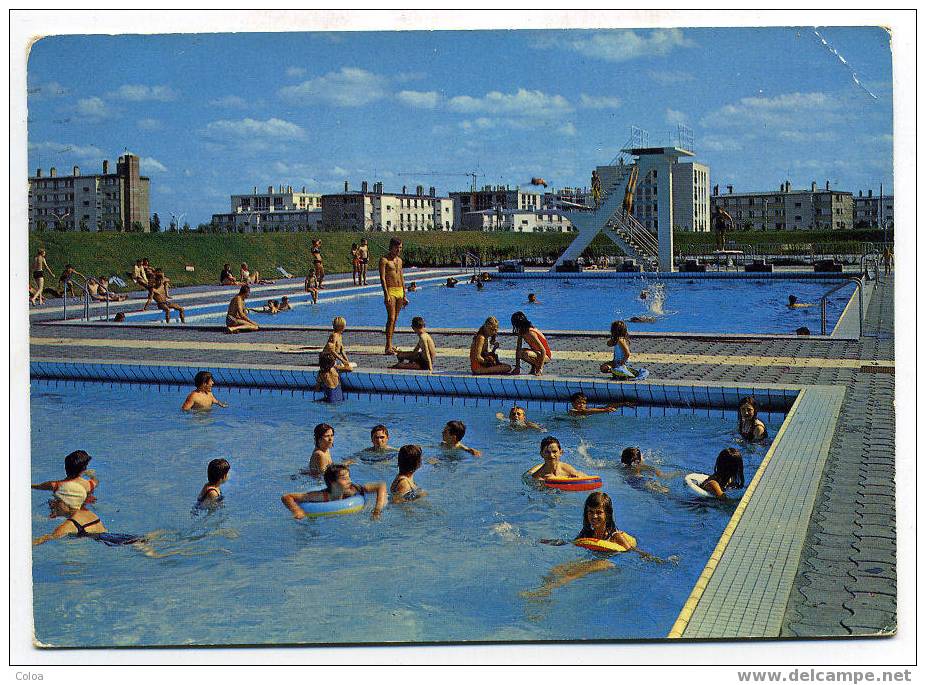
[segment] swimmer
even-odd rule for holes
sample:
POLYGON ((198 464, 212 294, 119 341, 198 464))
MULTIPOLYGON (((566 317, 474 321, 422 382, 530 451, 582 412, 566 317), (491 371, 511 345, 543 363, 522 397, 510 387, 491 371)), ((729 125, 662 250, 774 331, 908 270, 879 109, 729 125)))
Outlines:
POLYGON ((303 519, 307 515, 298 504, 304 502, 326 502, 343 499, 359 495, 376 494, 376 502, 371 516, 374 520, 379 518, 386 504, 387 496, 386 484, 382 482, 371 482, 364 485, 356 484, 351 481, 349 467, 345 464, 330 464, 324 470, 323 477, 326 486, 324 490, 301 493, 292 493, 284 494, 281 498, 282 503, 291 511, 295 519, 303 519))
POLYGON ((64 460, 66 479, 59 481, 48 481, 32 485, 31 489, 42 490, 49 490, 55 493, 55 497, 75 508, 80 508, 87 502, 92 503, 96 501, 93 493, 99 482, 94 471, 87 468, 92 458, 85 450, 76 450, 66 456, 64 460))
POLYGON ((726 499, 725 491, 729 489, 736 489, 744 487, 744 470, 742 456, 739 450, 735 448, 728 448, 721 451, 716 459, 713 473, 698 486, 718 499, 726 499))
POLYGON ((390 368, 404 369, 433 371, 434 362, 436 355, 436 347, 431 336, 427 333, 424 318, 417 316, 411 320, 411 327, 418 337, 415 347, 409 352, 396 351, 397 363, 390 368))
POLYGON ((527 303, 530 304, 540 304, 540 302, 538 301, 535 293, 529 293, 528 296, 527 303))
POLYGON ((485 286, 484 287, 484 282, 480 280, 481 281, 477 281, 476 284, 477 290, 483 290, 485 286))
POLYGON ((120 323, 125 322, 125 313, 123 312, 119 312, 115 314, 113 321, 117 323, 120 323))
POLYGON ((188 411, 192 409, 199 410, 210 410, 214 404, 226 409, 228 405, 218 400, 213 393, 214 381, 211 373, 207 371, 199 371, 194 378, 194 382, 196 389, 189 394, 180 408, 184 411, 188 411))
POLYGON ((534 422, 527 420, 525 409, 515 404, 510 410, 507 418, 500 412, 495 415, 500 421, 509 420, 511 428, 527 428, 545 431, 544 427, 534 422))
POLYGON ((380 424, 372 428, 370 434, 371 446, 361 451, 360 460, 374 462, 384 460, 388 454, 390 455, 398 450, 388 445, 389 435, 388 428, 384 425, 380 424))
POLYGON ((606 406, 598 407, 588 407, 586 394, 577 392, 570 396, 571 405, 568 411, 570 415, 582 416, 587 415, 603 413, 612 413, 618 408, 619 404, 610 404, 606 406))
POLYGON ((801 308, 805 308, 813 306, 812 304, 808 303, 800 303, 795 295, 788 295, 788 308, 793 309, 801 308))
MULTIPOLYGON (((333 427, 326 423, 322 423, 315 426, 314 431, 314 435, 315 447, 310 458, 308 473, 313 477, 317 478, 322 476, 328 466, 332 465, 332 458, 330 452, 334 442, 334 431, 333 427)), ((343 464, 348 465, 354 463, 350 460, 346 460, 343 464)))
POLYGON ((315 390, 324 393, 322 401, 333 403, 340 402, 344 400, 343 391, 341 387, 335 355, 330 352, 323 352, 319 354, 319 369, 316 382, 315 390))
POLYGON ((581 478, 589 476, 560 459, 563 453, 559 440, 552 436, 548 436, 540 442, 540 452, 543 459, 543 465, 532 474, 532 478, 539 480, 549 477, 560 478, 581 478))
POLYGON ((649 294, 647 289, 644 289, 640 292, 639 299, 644 300, 644 301, 648 299, 649 294))
POLYGON ((465 446, 461 441, 465 435, 466 429, 465 424, 461 421, 454 420, 447 422, 442 432, 442 439, 440 446, 445 449, 456 450, 463 450, 475 457, 481 457, 481 451, 476 449, 465 446))
POLYGON ((407 288, 407 292, 413 292, 417 291, 417 286, 416 282, 411 282, 407 288))
POLYGON ((207 470, 208 481, 202 488, 197 498, 197 504, 201 506, 208 506, 220 503, 223 499, 220 486, 228 480, 228 474, 230 470, 230 465, 228 461, 220 458, 211 460, 208 465, 207 470))
POLYGON ((405 445, 399 450, 398 459, 398 474, 393 481, 390 487, 393 504, 417 499, 427 494, 419 488, 413 479, 413 474, 420 468, 422 459, 422 448, 418 445, 405 445))
POLYGON ((445 284, 447 288, 453 288, 459 283, 458 279, 457 279, 453 277, 448 277, 445 284))
MULTIPOLYGON (((631 477, 642 478, 648 473, 660 479, 670 479, 683 475, 682 471, 676 471, 668 473, 664 473, 657 468, 648 464, 644 463, 642 452, 638 447, 628 447, 623 450, 621 454, 621 465, 630 472, 631 477)), ((667 494, 669 490, 667 486, 654 480, 646 480, 643 486, 646 489, 663 494, 667 494)))
POLYGON ((290 311, 292 308, 287 296, 283 296, 280 301, 278 307, 278 311, 282 312, 283 311, 290 311))
POLYGON ((247 311, 250 312, 265 313, 273 315, 279 313, 279 308, 278 304, 276 300, 271 299, 267 301, 264 307, 258 308, 247 308, 247 311))
POLYGON ((346 353, 343 342, 343 333, 346 328, 346 321, 344 317, 338 316, 332 320, 332 331, 322 351, 324 353, 331 353, 335 358, 337 372, 351 372, 356 366, 356 364, 351 363, 346 353))
POLYGON ((758 408, 754 398, 750 397, 746 397, 739 403, 738 410, 738 430, 740 435, 746 440, 752 442, 757 442, 762 440, 767 437, 767 430, 765 424, 757 418, 758 408))
POLYGON ((645 315, 636 315, 629 318, 629 321, 636 323, 652 323, 656 322, 656 317, 645 315))
POLYGON ((796 335, 803 336, 807 336, 811 335, 809 328, 805 327, 800 327, 795 330, 796 335))

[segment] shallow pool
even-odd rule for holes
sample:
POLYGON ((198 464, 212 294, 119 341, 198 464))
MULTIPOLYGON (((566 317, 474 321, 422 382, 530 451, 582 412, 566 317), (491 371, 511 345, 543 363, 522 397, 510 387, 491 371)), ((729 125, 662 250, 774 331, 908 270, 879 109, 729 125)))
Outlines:
MULTIPOLYGON (((86 449, 102 482, 94 508, 111 532, 159 533, 152 544, 161 553, 180 552, 164 558, 149 558, 132 548, 109 548, 85 538, 51 542, 33 549, 35 636, 41 642, 57 646, 543 640, 662 638, 668 632, 731 514, 731 506, 693 500, 677 475, 654 483, 628 476, 618 464, 624 446, 640 445, 648 461, 665 472, 709 471, 720 448, 736 445, 743 449, 749 479, 767 448, 739 445, 732 416, 688 412, 661 416, 611 414, 572 419, 561 406, 528 404, 528 417, 545 425, 547 432, 514 430, 494 416, 511 404, 431 398, 358 396, 341 405, 320 404, 300 392, 215 389, 232 407, 207 414, 182 414, 178 409, 188 389, 164 386, 32 381, 32 482, 63 477, 63 455, 77 448, 86 449), (363 514, 295 522, 280 503, 280 494, 319 487, 299 470, 307 465, 315 423, 335 426, 334 460, 344 460, 369 445, 369 429, 381 421, 391 429, 390 444, 422 443, 427 461, 415 478, 429 496, 416 502, 388 507, 378 523, 363 514), (585 493, 538 492, 521 481, 524 470, 539 462, 539 440, 549 432, 561 439, 568 463, 603 477, 604 489, 614 500, 617 526, 637 536, 639 547, 663 558, 676 555, 679 563, 652 564, 631 553, 614 558, 614 567, 581 578, 542 597, 523 598, 520 592, 538 588, 556 565, 595 558, 577 547, 538 545, 539 538, 573 538, 580 530, 585 493), (209 514, 192 510, 209 459, 226 456, 233 465, 222 508, 209 514), (437 446, 442 425, 453 418, 467 423, 466 444, 483 450, 481 458, 446 453, 437 446)), ((391 481, 396 471, 394 461, 377 464, 358 462, 351 470, 355 482, 391 481)), ((52 531, 44 492, 33 491, 33 535, 52 531)), ((774 434, 782 417, 765 415, 774 434)))
MULTIPOLYGON (((417 291, 408 293, 410 304, 400 315, 398 326, 407 329, 413 316, 423 316, 431 328, 477 328, 489 314, 496 316, 506 331, 512 312, 522 309, 541 330, 607 330, 613 320, 642 316, 654 317, 654 322, 629 322, 632 331, 684 332, 742 334, 768 333, 793 334, 799 327, 807 327, 814 336, 820 334, 819 298, 839 280, 662 279, 539 279, 505 280, 502 274, 480 291, 465 281, 450 289, 435 281, 423 282, 417 291), (811 307, 790 309, 786 306, 790 293, 811 307), (528 294, 535 293, 539 304, 528 304, 528 294), (644 290, 648 299, 639 297, 644 290)), ((305 296, 292 297, 295 309, 276 315, 254 313, 254 319, 263 324, 328 326, 334 316, 341 315, 353 326, 382 326, 385 318, 381 289, 372 288, 348 292, 321 292, 318 306, 305 302, 305 296)), ((853 290, 847 286, 829 299, 827 333, 831 333, 853 290)), ((190 310, 191 321, 224 324, 226 304, 190 310)), ((266 301, 254 299, 251 306, 262 307, 266 301)), ((147 316, 152 321, 162 316, 156 312, 147 316)))

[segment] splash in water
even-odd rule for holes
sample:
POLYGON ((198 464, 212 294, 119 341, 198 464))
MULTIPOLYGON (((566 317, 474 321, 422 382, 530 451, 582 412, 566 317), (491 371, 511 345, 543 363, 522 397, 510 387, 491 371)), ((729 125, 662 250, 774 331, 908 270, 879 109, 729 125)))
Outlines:
POLYGON ((647 296, 644 300, 650 313, 655 316, 665 315, 664 305, 666 296, 665 291, 665 284, 658 282, 648 286, 646 290, 647 296))

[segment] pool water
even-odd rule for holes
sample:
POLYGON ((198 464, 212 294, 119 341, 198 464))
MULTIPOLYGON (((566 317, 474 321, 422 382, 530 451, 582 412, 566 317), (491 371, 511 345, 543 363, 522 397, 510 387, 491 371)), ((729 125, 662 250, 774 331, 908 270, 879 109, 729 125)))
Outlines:
MULTIPOLYGON (((408 329, 412 316, 423 316, 430 328, 478 328, 489 314, 497 317, 505 331, 513 311, 523 310, 541 330, 608 330, 612 321, 637 316, 652 316, 656 321, 644 323, 629 322, 631 331, 745 334, 768 333, 791 334, 804 325, 814 334, 820 334, 820 297, 838 281, 816 280, 673 279, 658 281, 647 279, 552 279, 508 280, 499 275, 481 291, 465 281, 450 289, 435 281, 420 284, 418 291, 407 294, 410 304, 399 316, 398 327, 408 329), (813 306, 791 310, 786 305, 790 294, 813 306), (535 293, 540 304, 527 304, 528 293, 535 293), (644 289, 649 294, 646 301, 639 297, 644 289)), ((262 324, 327 326, 336 315, 344 316, 351 326, 382 326, 386 317, 380 288, 369 288, 346 298, 340 293, 321 293, 318 306, 306 302, 304 295, 290 298, 296 306, 292 311, 274 315, 254 313, 255 320, 262 324)), ((831 333, 851 294, 852 288, 845 288, 829 298, 827 333, 831 333)), ((225 304, 197 322, 224 323, 225 304)), ((264 300, 253 300, 253 307, 263 306, 264 300)))
MULTIPOLYGON (((622 448, 638 444, 649 462, 666 472, 710 471, 717 452, 733 444, 743 449, 748 480, 768 448, 738 444, 733 416, 699 413, 567 417, 562 406, 528 406, 528 416, 561 440, 567 463, 600 476, 614 501, 616 525, 636 536, 640 548, 660 557, 677 556, 677 563, 654 564, 631 552, 614 558, 614 566, 553 590, 547 597, 521 597, 520 592, 539 588, 554 566, 596 557, 577 547, 538 544, 540 538, 572 539, 581 528, 584 493, 537 491, 522 481, 522 473, 539 461, 539 442, 548 432, 515 430, 495 417, 511 403, 404 397, 355 397, 340 405, 322 404, 299 392, 215 389, 232 406, 209 413, 184 414, 178 409, 189 389, 169 386, 32 381, 32 482, 63 477, 63 456, 77 448, 88 450, 101 483, 93 509, 111 532, 144 533, 159 531, 152 544, 165 558, 151 558, 131 547, 109 548, 91 540, 70 538, 33 548, 35 638, 45 644, 63 646, 547 640, 662 638, 668 632, 734 509, 730 505, 693 499, 679 476, 665 479, 662 493, 644 479, 629 477, 618 463, 622 448), (310 458, 313 426, 323 421, 335 427, 334 461, 344 460, 369 445, 369 428, 381 422, 390 427, 392 445, 422 443, 426 462, 414 478, 429 495, 419 501, 387 507, 380 521, 370 521, 370 506, 361 514, 295 521, 280 503, 281 494, 320 487, 300 472, 310 458), (228 457, 232 467, 222 506, 210 514, 192 508, 204 478, 208 461, 228 457), (437 446, 442 425, 453 418, 467 424, 466 444, 483 450, 481 458, 446 453, 437 446)), ((354 482, 392 481, 395 461, 376 464, 358 463, 351 468, 354 482)), ((32 491, 33 536, 50 532, 59 521, 48 520, 47 492, 32 491)), ((765 417, 774 435, 781 417, 765 417)))

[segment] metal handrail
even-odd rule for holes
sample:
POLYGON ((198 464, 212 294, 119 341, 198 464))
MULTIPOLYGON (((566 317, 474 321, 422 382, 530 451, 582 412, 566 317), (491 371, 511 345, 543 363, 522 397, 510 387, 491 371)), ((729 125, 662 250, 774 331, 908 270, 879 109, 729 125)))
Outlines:
POLYGON ((827 335, 826 330, 826 319, 827 313, 826 298, 850 284, 854 284, 858 292, 859 312, 859 338, 862 338, 862 331, 864 315, 863 292, 863 284, 860 278, 854 277, 828 290, 820 299, 821 327, 821 335, 827 335))
POLYGON ((868 267, 867 269, 869 259, 875 268, 875 277, 874 279, 876 283, 880 283, 880 266, 879 264, 880 254, 873 251, 866 254, 862 257, 861 265, 863 273, 868 277, 868 267))

